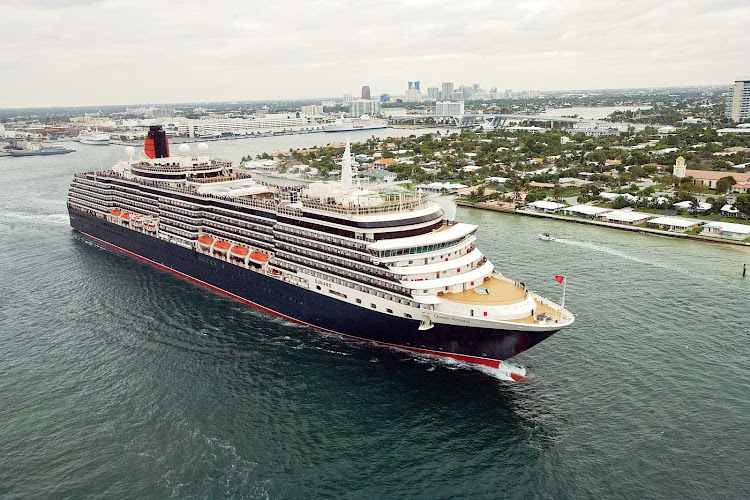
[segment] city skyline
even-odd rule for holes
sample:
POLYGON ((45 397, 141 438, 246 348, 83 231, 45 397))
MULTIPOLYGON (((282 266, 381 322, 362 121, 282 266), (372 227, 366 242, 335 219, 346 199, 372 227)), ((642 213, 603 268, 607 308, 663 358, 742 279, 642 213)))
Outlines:
POLYGON ((551 1, 460 4, 441 2, 403 4, 387 1, 361 9, 368 14, 366 24, 350 23, 356 7, 329 2, 310 9, 298 2, 253 6, 238 2, 224 2, 207 11, 199 1, 186 1, 175 9, 138 0, 125 2, 115 0, 13 1, 3 3, 4 37, 0 44, 0 104, 2 108, 88 105, 305 99, 353 93, 369 84, 373 96, 383 94, 402 95, 409 81, 422 81, 422 90, 449 82, 518 89, 561 90, 717 85, 729 85, 750 71, 750 55, 742 48, 750 42, 745 26, 750 17, 750 5, 736 0, 726 0, 712 3, 665 1, 655 6, 650 2, 567 2, 563 5, 551 1), (716 50, 716 40, 725 40, 721 51, 716 50))

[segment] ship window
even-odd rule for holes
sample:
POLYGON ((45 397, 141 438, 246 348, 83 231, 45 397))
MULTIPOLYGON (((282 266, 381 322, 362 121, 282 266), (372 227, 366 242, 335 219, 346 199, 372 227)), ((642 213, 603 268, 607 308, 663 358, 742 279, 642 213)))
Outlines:
POLYGON ((356 303, 360 304, 362 303, 361 299, 357 298, 356 301, 356 303))
POLYGON ((321 287, 318 285, 316 285, 316 289, 319 290, 321 290, 321 287))
POLYGON ((376 309, 376 304, 372 303, 371 304, 371 308, 376 309))
POLYGON ((406 318, 410 318, 411 319, 412 317, 413 316, 408 313, 404 313, 404 315, 406 318))
POLYGON ((393 314, 393 310, 389 308, 388 308, 385 310, 389 313, 393 314))

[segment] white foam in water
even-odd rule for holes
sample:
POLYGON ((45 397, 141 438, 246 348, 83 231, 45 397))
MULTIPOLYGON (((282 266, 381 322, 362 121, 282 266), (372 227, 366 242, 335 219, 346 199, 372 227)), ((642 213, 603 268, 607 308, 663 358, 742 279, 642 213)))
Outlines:
POLYGON ((69 224, 69 218, 68 214, 62 214, 58 213, 54 214, 33 214, 22 212, 7 212, 2 214, 2 218, 27 222, 32 222, 58 224, 69 224))
POLYGON ((581 247, 619 257, 628 260, 640 263, 668 269, 669 267, 660 264, 645 260, 619 252, 613 249, 603 246, 587 242, 582 242, 558 238, 554 241, 561 243, 581 247))

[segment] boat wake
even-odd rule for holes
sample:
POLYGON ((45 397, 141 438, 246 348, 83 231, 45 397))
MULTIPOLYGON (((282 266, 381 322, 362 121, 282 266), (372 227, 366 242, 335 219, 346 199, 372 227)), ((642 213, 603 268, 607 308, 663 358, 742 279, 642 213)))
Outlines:
POLYGON ((33 224, 38 223, 44 224, 67 225, 69 222, 69 218, 68 214, 61 213, 49 214, 32 214, 24 212, 7 212, 1 215, 10 223, 17 222, 29 223, 33 224))
POLYGON ((650 265, 666 269, 670 267, 623 253, 608 247, 588 242, 583 242, 572 240, 558 238, 554 241, 556 242, 588 249, 595 251, 604 253, 624 259, 643 264, 650 265))

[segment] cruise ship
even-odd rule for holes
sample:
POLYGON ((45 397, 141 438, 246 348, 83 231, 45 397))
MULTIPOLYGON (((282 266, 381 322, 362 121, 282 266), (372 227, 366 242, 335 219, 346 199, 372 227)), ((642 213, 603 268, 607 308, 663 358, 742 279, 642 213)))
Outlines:
POLYGON ((78 138, 79 142, 83 144, 92 145, 108 145, 110 142, 110 136, 106 133, 98 131, 84 130, 79 133, 78 138))
POLYGON ((334 132, 351 131, 377 129, 387 128, 387 121, 375 118, 372 118, 367 115, 363 115, 358 118, 340 118, 333 122, 324 126, 323 129, 324 132, 334 132))
MULTIPOLYGON (((180 145, 178 155, 171 156, 165 132, 158 125, 150 129, 143 152, 127 146, 126 156, 109 170, 74 174, 67 201, 72 228, 92 240, 152 264, 268 312, 331 333, 376 344, 498 368, 507 359, 531 347, 575 321, 569 310, 532 292, 521 281, 503 276, 477 246, 477 226, 447 219, 445 209, 422 193, 399 190, 391 185, 360 184, 354 175, 349 143, 343 156, 341 182, 315 182, 301 186, 276 185, 253 179, 251 175, 234 171, 229 160, 209 157, 207 144, 198 144, 195 156, 187 144, 180 145)), ((514 372, 510 374, 516 380, 522 375, 514 372)))

